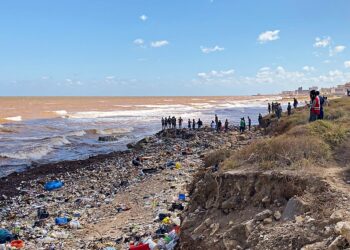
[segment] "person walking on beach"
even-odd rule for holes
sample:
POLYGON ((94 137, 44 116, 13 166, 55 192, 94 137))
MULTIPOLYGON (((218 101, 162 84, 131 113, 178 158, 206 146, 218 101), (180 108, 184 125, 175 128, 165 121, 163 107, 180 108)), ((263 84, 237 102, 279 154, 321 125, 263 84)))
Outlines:
POLYGON ((298 105, 298 102, 296 98, 294 98, 293 105, 294 109, 296 109, 298 105))
POLYGON ((228 130, 229 123, 227 118, 225 121, 224 128, 225 128, 225 132, 229 131, 228 130))
POLYGON ((179 129, 182 129, 182 122, 183 120, 180 115, 178 122, 179 124, 179 129))
POLYGON ((212 119, 211 126, 212 131, 215 131, 216 127, 216 125, 214 121, 212 119))
POLYGON ((316 92, 317 91, 314 90, 310 91, 310 104, 311 102, 310 109, 310 113, 309 122, 311 122, 316 121, 318 117, 320 114, 320 102, 319 98, 316 94, 316 92))
POLYGON ((251 128, 251 120, 249 116, 248 117, 248 129, 250 132, 251 128))
POLYGON ((291 110, 292 108, 290 102, 288 102, 287 111, 289 117, 291 114, 291 110))
POLYGON ((240 132, 243 133, 244 133, 245 129, 246 126, 244 116, 242 119, 241 117, 240 124, 240 132))
POLYGON ((268 103, 268 112, 270 115, 271 111, 271 105, 272 104, 268 103))
POLYGON ((192 120, 188 119, 188 128, 190 131, 191 127, 191 121, 192 120))
POLYGON ((217 127, 217 132, 220 132, 222 127, 222 123, 221 120, 218 120, 217 127))
POLYGON ((195 125, 196 123, 194 118, 192 121, 192 129, 195 130, 195 125))

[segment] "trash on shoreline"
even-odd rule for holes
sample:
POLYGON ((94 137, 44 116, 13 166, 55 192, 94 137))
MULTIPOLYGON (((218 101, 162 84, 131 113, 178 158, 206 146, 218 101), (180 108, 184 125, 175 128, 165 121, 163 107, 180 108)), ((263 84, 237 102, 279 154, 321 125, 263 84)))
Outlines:
POLYGON ((54 180, 56 181, 51 181, 47 182, 44 186, 44 188, 46 191, 50 191, 61 188, 64 184, 62 181, 54 180))

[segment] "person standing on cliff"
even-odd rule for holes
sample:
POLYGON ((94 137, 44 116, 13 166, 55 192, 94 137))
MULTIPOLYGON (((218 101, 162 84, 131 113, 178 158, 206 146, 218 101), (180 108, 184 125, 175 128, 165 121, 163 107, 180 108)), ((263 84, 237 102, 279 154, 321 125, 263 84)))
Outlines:
POLYGON ((248 115, 248 128, 250 132, 251 129, 251 119, 248 115))
POLYGON ((162 130, 164 130, 165 126, 165 122, 164 117, 161 118, 162 130))
POLYGON ((245 129, 246 126, 244 116, 242 119, 241 117, 240 124, 240 132, 243 133, 244 133, 245 129))
POLYGON ((318 117, 320 114, 320 100, 318 96, 317 97, 316 92, 317 91, 314 90, 310 91, 310 104, 311 102, 310 109, 310 113, 309 122, 311 122, 316 121, 318 117))
POLYGON ((269 115, 271 112, 271 105, 272 104, 268 103, 268 109, 269 115))
POLYGON ((180 115, 178 122, 179 124, 179 129, 182 129, 182 122, 183 120, 180 115))
POLYGON ((216 127, 216 125, 214 121, 212 119, 211 126, 212 131, 215 131, 216 127))
POLYGON ((215 121, 216 127, 218 124, 218 120, 219 122, 217 114, 215 114, 215 121))
POLYGON ((221 120, 218 120, 217 127, 217 132, 220 132, 222 127, 222 123, 221 120))
POLYGON ((190 131, 191 127, 191 121, 192 120, 188 119, 188 128, 190 131))
POLYGON ((292 108, 290 102, 288 102, 287 111, 289 117, 291 114, 291 110, 292 108))
POLYGON ((195 130, 195 127, 196 123, 194 118, 192 121, 192 129, 195 130))
POLYGON ((262 127, 262 124, 263 118, 261 114, 262 113, 259 113, 258 120, 259 126, 262 127))
POLYGON ((320 92, 318 91, 316 91, 316 95, 319 97, 320 105, 320 113, 318 117, 318 119, 323 119, 324 115, 323 108, 324 104, 325 100, 324 102, 324 97, 322 96, 320 96, 320 92))
POLYGON ((225 132, 229 131, 228 130, 229 123, 227 118, 225 121, 224 128, 225 126, 225 132))
POLYGON ((294 109, 296 109, 298 105, 298 102, 296 98, 294 98, 293 105, 294 109))

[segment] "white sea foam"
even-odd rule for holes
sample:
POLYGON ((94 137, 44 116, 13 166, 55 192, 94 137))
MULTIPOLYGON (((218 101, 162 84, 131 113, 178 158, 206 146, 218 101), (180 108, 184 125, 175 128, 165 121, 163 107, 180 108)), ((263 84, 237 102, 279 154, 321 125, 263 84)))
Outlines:
POLYGON ((65 116, 69 113, 65 110, 58 110, 53 112, 56 113, 57 115, 64 116, 65 116))
POLYGON ((70 144, 70 142, 64 137, 54 137, 52 138, 46 138, 32 143, 31 146, 28 146, 16 151, 8 152, 4 152, 0 153, 0 157, 2 157, 23 160, 38 160, 42 158, 54 150, 55 147, 62 146, 66 144, 70 144))
POLYGON ((68 133, 67 136, 83 136, 87 133, 83 130, 79 130, 77 131, 73 131, 68 133))
POLYGON ((22 121, 22 117, 20 116, 17 116, 13 117, 9 117, 5 118, 5 120, 14 121, 22 121))

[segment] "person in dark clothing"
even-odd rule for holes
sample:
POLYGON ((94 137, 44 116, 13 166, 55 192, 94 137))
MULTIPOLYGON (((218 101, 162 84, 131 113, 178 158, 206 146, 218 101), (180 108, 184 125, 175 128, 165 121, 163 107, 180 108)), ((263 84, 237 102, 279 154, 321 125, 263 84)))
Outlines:
POLYGON ((296 109, 298 105, 298 102, 296 98, 294 98, 293 105, 294 109, 296 109))
POLYGON ((195 130, 195 123, 196 125, 195 119, 193 119, 192 124, 192 129, 195 130))
POLYGON ((291 110, 292 108, 290 102, 288 102, 287 111, 289 117, 291 114, 291 110))
POLYGON ((215 122, 216 126, 217 126, 219 119, 218 121, 218 117, 216 113, 215 115, 215 122))
POLYGON ((244 116, 242 119, 241 117, 240 126, 240 131, 242 134, 245 130, 245 126, 246 127, 244 116))
POLYGON ((172 119, 169 115, 168 120, 168 128, 171 128, 172 123, 172 119))
POLYGON ((177 121, 174 115, 172 119, 173 119, 173 127, 175 130, 177 125, 177 121))
POLYGON ((323 119, 324 117, 324 112, 323 108, 325 101, 325 100, 324 96, 320 96, 320 92, 318 91, 316 91, 316 95, 319 97, 320 105, 320 113, 318 117, 318 119, 323 119))
POLYGON ((258 118, 259 126, 262 127, 262 123, 263 119, 261 114, 260 112, 258 118))
POLYGON ((182 122, 183 120, 180 116, 178 121, 179 125, 179 129, 182 129, 182 122))
POLYGON ((203 123, 200 119, 199 117, 197 124, 198 124, 198 129, 200 129, 202 127, 203 123))
POLYGON ((268 109, 269 115, 271 112, 271 105, 272 104, 268 103, 268 109))
POLYGON ((251 120, 249 116, 248 117, 248 126, 249 132, 251 129, 251 120))
POLYGON ((229 131, 228 130, 229 123, 227 118, 225 121, 224 128, 225 128, 225 132, 229 131))
POLYGON ((218 120, 217 127, 217 132, 220 132, 222 128, 222 124, 221 120, 218 120))
POLYGON ((164 117, 161 118, 162 130, 164 130, 165 126, 165 122, 164 117))
POLYGON ((191 129, 191 121, 192 120, 188 119, 188 129, 191 129))

